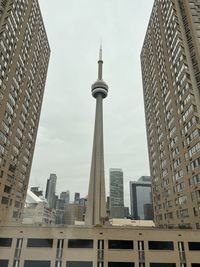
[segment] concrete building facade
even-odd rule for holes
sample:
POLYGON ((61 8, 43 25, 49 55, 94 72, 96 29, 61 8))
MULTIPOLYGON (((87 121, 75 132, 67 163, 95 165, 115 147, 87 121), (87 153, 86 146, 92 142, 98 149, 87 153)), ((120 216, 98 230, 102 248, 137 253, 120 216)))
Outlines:
POLYGON ((199 267, 200 263, 200 231, 196 230, 167 230, 139 227, 140 228, 126 227, 72 227, 68 226, 62 227, 48 227, 14 226, 0 226, 0 267, 11 267, 15 266, 22 267, 199 267))
POLYGON ((49 46, 38 2, 37 0, 8 0, 6 1, 0 1, 0 177, 1 181, 0 186, 0 221, 21 221, 31 167, 42 103, 50 52, 49 46))
POLYGON ((112 168, 111 168, 109 174, 110 172, 110 181, 109 179, 110 185, 110 204, 109 202, 110 208, 110 217, 113 218, 124 218, 124 194, 123 177, 123 173, 122 169, 112 168))
POLYGON ((55 224, 56 218, 56 214, 55 210, 49 209, 46 201, 43 197, 39 197, 29 190, 28 189, 27 193, 25 205, 23 212, 23 219, 22 223, 25 224, 55 224))
POLYGON ((155 0, 141 54, 141 60, 143 83, 148 144, 152 182, 152 188, 155 219, 157 226, 166 227, 185 227, 200 228, 200 128, 200 59, 200 8, 199 1, 169 0, 163 1, 155 0))

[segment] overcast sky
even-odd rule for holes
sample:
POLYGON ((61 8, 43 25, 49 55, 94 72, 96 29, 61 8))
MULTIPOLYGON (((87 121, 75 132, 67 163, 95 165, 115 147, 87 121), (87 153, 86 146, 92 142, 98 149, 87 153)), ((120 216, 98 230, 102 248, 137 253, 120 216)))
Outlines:
POLYGON ((122 168, 124 172, 125 202, 129 206, 129 181, 136 180, 143 175, 149 175, 149 167, 144 114, 143 95, 140 65, 140 53, 154 0, 142 0, 138 1, 130 0, 56 0, 40 0, 40 5, 51 49, 51 55, 43 104, 34 156, 30 182, 29 186, 39 186, 45 190, 47 179, 50 173, 56 173, 58 178, 57 183, 57 193, 63 191, 70 190, 72 199, 74 192, 80 192, 83 197, 87 194, 88 188, 92 149, 95 108, 95 100, 91 95, 91 84, 97 79, 97 65, 99 45, 102 39, 103 45, 103 55, 104 65, 103 76, 109 87, 108 97, 104 101, 104 144, 105 158, 106 192, 109 193, 109 168, 122 168))

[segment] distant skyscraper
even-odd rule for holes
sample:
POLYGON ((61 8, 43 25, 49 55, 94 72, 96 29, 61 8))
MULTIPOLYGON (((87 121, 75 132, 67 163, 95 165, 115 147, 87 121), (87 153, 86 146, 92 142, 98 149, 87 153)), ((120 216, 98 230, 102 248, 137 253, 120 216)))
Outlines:
POLYGON ((55 193, 56 189, 56 184, 57 178, 56 174, 50 174, 50 177, 47 181, 46 191, 45 198, 46 198, 50 208, 55 208, 56 202, 56 197, 55 193))
POLYGON ((63 199, 57 199, 56 204, 56 209, 63 210, 64 210, 64 209, 66 205, 65 200, 63 199))
POLYGON ((0 2, 0 79, 0 181, 0 222, 7 221, 21 221, 21 217, 24 205, 29 179, 38 126, 44 90, 49 59, 50 54, 50 50, 38 2, 37 0, 21 1, 5 0, 0 2))
POLYGON ((68 191, 64 192, 61 192, 60 195, 60 199, 57 199, 56 204, 56 219, 55 223, 58 224, 63 224, 64 222, 64 212, 66 207, 69 203, 70 192, 68 191))
POLYGON ((130 194, 131 214, 134 220, 153 220, 153 211, 151 193, 151 182, 150 177, 146 176, 141 176, 143 177, 139 178, 137 182, 130 182, 130 194))
POLYGON ((123 173, 122 169, 111 168, 110 171, 110 217, 113 218, 124 218, 124 197, 123 178, 123 173))
POLYGON ((103 81, 102 76, 102 69, 103 65, 102 54, 102 50, 100 47, 100 52, 98 64, 98 78, 96 82, 92 86, 92 94, 96 101, 96 111, 95 124, 93 146, 92 159, 90 175, 90 179, 88 197, 86 215, 85 221, 87 225, 91 225, 104 224, 106 217, 106 206, 105 185, 104 162, 103 137, 103 99, 107 96, 108 88, 107 84, 103 81))
POLYGON ((199 1, 170 0, 162 1, 155 0, 152 12, 141 54, 141 59, 146 119, 147 134, 152 182, 153 202, 154 206, 155 220, 157 226, 168 227, 200 228, 200 208, 199 204, 200 200, 200 8, 199 1))
POLYGON ((85 206, 86 206, 87 200, 86 198, 80 198, 79 200, 79 204, 85 206))
POLYGON ((80 197, 80 193, 76 192, 74 196, 74 203, 77 203, 78 205, 80 197))
POLYGON ((69 205, 70 199, 70 191, 68 190, 65 192, 61 192, 60 195, 60 199, 63 199, 67 205, 68 203, 69 205))

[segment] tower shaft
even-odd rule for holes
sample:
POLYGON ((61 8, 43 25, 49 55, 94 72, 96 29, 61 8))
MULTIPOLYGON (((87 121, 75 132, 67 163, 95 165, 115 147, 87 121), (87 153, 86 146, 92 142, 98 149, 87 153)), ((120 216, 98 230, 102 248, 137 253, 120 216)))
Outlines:
POLYGON ((94 135, 93 144, 92 161, 91 165, 90 178, 88 198, 86 216, 86 224, 90 225, 103 224, 105 220, 106 214, 105 180, 104 167, 104 160, 103 137, 103 100, 102 95, 99 94, 96 99, 96 109, 95 122, 94 135))
POLYGON ((94 132, 93 147, 91 167, 90 173, 90 177, 88 197, 87 205, 85 222, 87 225, 91 225, 104 224, 106 216, 106 205, 105 186, 104 163, 103 135, 103 99, 107 96, 108 88, 107 84, 103 81, 102 77, 103 71, 102 48, 100 47, 99 59, 98 64, 98 78, 96 82, 92 86, 92 94, 95 99, 96 97, 96 108, 95 123, 94 132))

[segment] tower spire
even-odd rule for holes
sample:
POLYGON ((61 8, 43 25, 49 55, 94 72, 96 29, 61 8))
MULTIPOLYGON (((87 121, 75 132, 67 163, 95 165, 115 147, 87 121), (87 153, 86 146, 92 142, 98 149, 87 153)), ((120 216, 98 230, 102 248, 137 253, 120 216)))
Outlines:
POLYGON ((106 206, 105 185, 104 162, 103 136, 103 98, 107 97, 108 89, 108 85, 103 81, 102 76, 102 67, 103 63, 102 56, 102 46, 100 46, 99 54, 98 67, 98 78, 96 82, 92 86, 92 94, 96 101, 96 109, 95 122, 94 133, 93 146, 91 167, 90 174, 90 178, 88 195, 86 215, 85 218, 85 222, 87 225, 91 225, 104 224, 106 217, 106 206))
POLYGON ((99 60, 102 60, 102 43, 100 44, 99 55, 99 60))
POLYGON ((99 53, 98 68, 98 79, 101 80, 102 80, 103 65, 102 54, 102 43, 100 46, 99 53))

